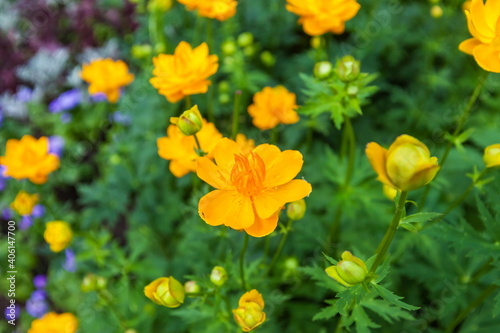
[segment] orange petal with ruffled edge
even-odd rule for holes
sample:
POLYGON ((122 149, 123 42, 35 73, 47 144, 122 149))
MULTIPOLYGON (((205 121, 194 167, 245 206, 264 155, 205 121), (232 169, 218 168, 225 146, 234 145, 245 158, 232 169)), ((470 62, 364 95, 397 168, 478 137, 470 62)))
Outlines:
POLYGON ((199 202, 198 209, 200 217, 208 224, 214 226, 222 225, 223 224, 237 230, 247 228, 254 224, 255 216, 250 198, 242 195, 236 191, 229 191, 215 190, 202 197, 199 202))
POLYGON ((262 295, 255 289, 252 290, 242 295, 238 303, 240 307, 244 307, 246 302, 253 302, 257 304, 262 308, 264 308, 265 304, 262 295))
POLYGON ((245 227, 245 232, 249 235, 255 237, 263 237, 271 233, 276 229, 278 222, 279 214, 281 210, 279 210, 276 214, 266 219, 262 219, 258 216, 256 212, 254 213, 255 219, 254 224, 246 229, 245 227))
POLYGON ((378 144, 374 142, 371 142, 367 144, 365 151, 371 165, 374 170, 378 175, 377 180, 393 188, 398 189, 392 182, 389 178, 387 174, 386 167, 388 152, 385 148, 382 147, 378 144))
POLYGON ((311 193, 312 189, 311 185, 304 180, 296 179, 276 188, 266 190, 252 197, 257 214, 261 218, 267 218, 273 215, 283 207, 285 203, 292 202, 303 198, 307 196, 311 193))

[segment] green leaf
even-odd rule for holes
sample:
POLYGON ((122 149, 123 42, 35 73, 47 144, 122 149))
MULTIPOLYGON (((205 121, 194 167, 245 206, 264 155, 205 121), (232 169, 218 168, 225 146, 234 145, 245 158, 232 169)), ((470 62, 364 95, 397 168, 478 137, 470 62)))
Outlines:
POLYGON ((407 224, 412 223, 421 223, 428 222, 442 215, 441 213, 427 212, 421 212, 419 213, 413 214, 406 217, 401 221, 400 225, 403 223, 407 224))
POLYGON ((370 333, 370 328, 379 328, 380 326, 372 321, 364 310, 361 306, 358 305, 353 307, 352 316, 355 322, 356 332, 359 333, 370 333))
POLYGON ((328 261, 333 265, 337 265, 338 261, 337 261, 326 254, 324 252, 323 254, 328 261))
POLYGON ((411 232, 417 233, 419 230, 418 228, 411 224, 406 222, 401 222, 399 226, 411 232))
POLYGON ((375 300, 371 300, 363 301, 362 306, 366 307, 374 312, 386 321, 392 323, 395 321, 403 319, 408 320, 414 320, 415 318, 408 312, 403 310, 398 307, 391 304, 384 300, 373 299, 375 300))
POLYGON ((313 317, 313 321, 320 320, 326 320, 331 318, 335 316, 339 313, 337 308, 334 306, 331 306, 324 308, 318 313, 313 317))
POLYGON ((396 295, 392 292, 377 284, 372 283, 371 285, 373 286, 375 290, 382 298, 398 307, 411 311, 419 309, 419 307, 413 306, 403 302, 399 300, 404 298, 396 295))
POLYGON ((495 297, 494 299, 494 303, 492 313, 493 317, 495 317, 499 315, 500 313, 500 293, 498 293, 495 297))

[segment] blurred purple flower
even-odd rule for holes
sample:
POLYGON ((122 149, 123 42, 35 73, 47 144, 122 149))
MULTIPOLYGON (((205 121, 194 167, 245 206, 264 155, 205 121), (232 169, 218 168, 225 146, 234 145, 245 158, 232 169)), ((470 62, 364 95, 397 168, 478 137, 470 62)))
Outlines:
POLYGON ((43 205, 39 204, 38 204, 33 207, 33 209, 31 215, 34 218, 38 218, 43 216, 45 212, 45 207, 43 205))
POLYGON ((65 112, 61 114, 60 118, 62 123, 67 123, 71 122, 72 118, 71 114, 65 112))
POLYGON ((64 139, 60 136, 50 136, 49 139, 49 153, 57 155, 57 156, 61 158, 65 143, 64 139))
POLYGON ((3 120, 4 114, 3 116, 4 111, 3 113, 3 109, 0 105, 0 128, 3 122, 3 120))
POLYGON ((20 86, 22 87, 18 88, 16 95, 17 100, 20 102, 26 103, 32 100, 33 96, 33 90, 28 87, 24 86, 20 86))
POLYGON ((6 308, 4 313, 5 317, 8 321, 11 320, 13 320, 19 318, 21 309, 19 305, 15 303, 14 307, 10 308, 8 307, 6 308))
POLYGON ((119 111, 116 111, 110 115, 110 120, 113 122, 127 126, 130 125, 131 121, 131 120, 130 116, 119 111))
POLYGON ((8 221, 9 219, 10 221, 13 215, 12 210, 9 208, 4 208, 2 211, 2 217, 3 219, 8 221))
POLYGON ((21 230, 25 230, 29 228, 33 224, 33 220, 32 216, 28 215, 25 215, 24 217, 23 215, 19 223, 19 229, 21 230))
POLYGON ((78 89, 73 89, 62 93, 55 99, 49 104, 48 108, 51 113, 58 113, 70 110, 77 106, 81 103, 82 99, 82 92, 78 89))
POLYGON ((46 275, 40 274, 41 275, 36 275, 33 279, 33 283, 36 289, 42 289, 46 287, 47 283, 47 279, 46 275))
POLYGON ((77 267, 76 264, 75 257, 75 253, 70 249, 66 249, 65 252, 66 259, 64 263, 63 262, 63 267, 66 271, 71 272, 75 272, 77 267))
POLYGON ((48 304, 46 300, 46 295, 45 291, 41 290, 35 290, 30 297, 26 302, 26 309, 28 313, 32 316, 36 318, 40 318, 41 317, 48 312, 49 308, 48 304))
POLYGON ((107 101, 107 98, 105 94, 103 93, 97 93, 89 96, 93 102, 103 102, 107 101))

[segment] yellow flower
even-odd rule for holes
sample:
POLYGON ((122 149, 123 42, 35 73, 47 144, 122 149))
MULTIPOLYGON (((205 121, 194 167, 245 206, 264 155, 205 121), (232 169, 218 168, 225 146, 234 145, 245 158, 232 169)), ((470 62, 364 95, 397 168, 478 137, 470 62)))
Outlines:
POLYGON ((33 321, 30 328, 27 333, 75 333, 78 327, 78 320, 74 315, 70 313, 66 313, 58 314, 53 312, 49 312, 42 317, 33 321))
POLYGON ((208 44, 204 43, 193 49, 187 42, 183 41, 176 47, 173 55, 161 54, 153 59, 154 68, 153 73, 154 77, 150 79, 150 83, 157 89, 160 94, 165 96, 169 102, 174 103, 189 95, 204 93, 208 92, 208 86, 212 83, 207 78, 217 72, 218 66, 218 56, 209 54, 208 44))
POLYGON ((263 310, 265 305, 262 295, 255 289, 252 290, 242 295, 239 301, 238 308, 233 310, 234 319, 244 332, 248 332, 254 329, 265 321, 266 315, 263 310))
POLYGON ((459 49, 463 52, 472 55, 480 67, 489 72, 500 73, 500 0, 487 0, 485 5, 482 0, 471 0, 469 9, 465 9, 469 32, 474 37, 464 41, 459 45, 459 49))
POLYGON ((188 10, 193 10, 197 9, 200 16, 215 19, 222 21, 226 20, 234 16, 236 12, 237 1, 233 0, 177 0, 186 6, 188 10))
MULTIPOLYGON (((169 168, 173 175, 180 178, 190 172, 196 171, 196 162, 199 157, 196 152, 197 147, 194 136, 185 136, 176 125, 170 124, 167 129, 167 137, 162 137, 157 139, 158 153, 160 157, 170 161, 169 168)), ((222 138, 222 136, 213 124, 202 119, 202 129, 196 134, 200 143, 201 149, 205 152, 207 157, 211 158, 213 156, 212 151, 215 146, 222 138)))
POLYGON ((348 288, 356 284, 358 284, 364 281, 368 272, 368 270, 364 261, 352 255, 352 253, 348 251, 344 251, 342 254, 342 259, 344 260, 338 262, 336 266, 331 266, 325 269, 326 274, 348 288))
POLYGON ((50 246, 51 251, 55 252, 59 252, 65 249, 70 243, 72 239, 73 235, 72 231, 68 223, 63 221, 51 221, 46 224, 46 228, 44 234, 44 239, 50 246))
POLYGON ((488 168, 499 166, 500 166, 500 144, 494 144, 485 148, 484 153, 483 159, 486 166, 488 168))
POLYGON ((408 135, 401 135, 392 143, 388 150, 373 142, 369 143, 366 148, 366 154, 373 168, 379 176, 376 178, 384 184, 401 191, 408 191, 417 189, 429 183, 434 177, 440 168, 436 157, 430 157, 430 153, 426 145, 415 138, 408 135))
POLYGON ((397 190, 393 188, 390 186, 383 184, 383 193, 385 196, 387 198, 393 202, 397 194, 397 190))
POLYGON ((295 110, 299 107, 296 104, 296 94, 289 92, 284 86, 278 86, 274 88, 267 87, 253 95, 253 104, 248 107, 248 111, 253 120, 253 124, 260 129, 263 130, 271 129, 275 127, 279 124, 292 124, 299 121, 299 116, 295 110))
POLYGON ((216 165, 207 157, 200 157, 197 162, 197 175, 207 183, 217 189, 200 198, 198 208, 200 216, 207 224, 214 226, 225 225, 237 230, 243 229, 250 235, 256 237, 266 236, 275 230, 277 225, 280 211, 286 203, 298 200, 308 195, 312 190, 311 185, 304 180, 292 179, 300 172, 303 162, 301 152, 290 150, 281 152, 279 148, 273 145, 265 144, 257 146, 248 155, 244 155, 237 143, 224 137, 213 150, 216 165))
POLYGON ((197 104, 190 109, 183 112, 180 117, 171 117, 170 120, 171 123, 177 125, 177 126, 183 134, 188 136, 193 135, 200 131, 202 127, 202 117, 199 110, 197 104))
POLYGON ((39 194, 30 194, 24 191, 20 191, 16 196, 15 200, 11 203, 10 207, 16 212, 20 215, 24 216, 31 215, 33 209, 39 201, 39 194))
POLYGON ((83 64, 80 75, 83 80, 90 84, 88 90, 89 94, 93 95, 99 93, 105 94, 109 102, 116 103, 120 96, 120 89, 124 86, 129 85, 134 79, 134 75, 128 72, 128 66, 121 60, 115 61, 109 58, 104 59, 98 59, 93 61, 89 64, 83 64))
POLYGON ((248 139, 244 134, 240 133, 236 136, 235 140, 237 144, 241 150, 243 155, 248 155, 255 147, 255 141, 252 139, 248 139))
POLYGON ((21 140, 13 139, 7 140, 5 156, 0 156, 0 165, 4 165, 6 169, 3 176, 9 176, 16 179, 23 179, 27 178, 32 182, 36 184, 46 183, 48 175, 59 167, 59 158, 54 154, 49 154, 49 142, 47 137, 43 137, 36 139, 29 135, 24 135, 21 140))
POLYGON ((144 288, 144 292, 147 297, 154 302, 159 305, 171 308, 175 308, 180 306, 184 302, 185 296, 185 291, 183 285, 173 277, 162 277, 155 280, 149 284, 144 288))
POLYGON ((345 29, 345 22, 353 18, 357 13, 361 7, 356 0, 287 0, 286 10, 300 16, 299 23, 303 25, 304 31, 311 36, 317 36, 329 32, 337 34, 342 34, 345 29))

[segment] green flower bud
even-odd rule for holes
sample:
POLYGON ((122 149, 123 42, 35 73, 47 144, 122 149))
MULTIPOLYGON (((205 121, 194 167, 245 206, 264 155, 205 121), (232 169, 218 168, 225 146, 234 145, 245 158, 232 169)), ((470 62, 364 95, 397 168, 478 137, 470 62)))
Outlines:
POLYGON ((336 68, 335 70, 340 80, 345 81, 350 81, 354 80, 359 76, 360 72, 360 62, 355 59, 354 57, 350 56, 345 56, 337 61, 336 68))
POLYGON ((345 251, 342 255, 343 260, 338 262, 336 266, 331 266, 325 269, 326 274, 338 282, 347 287, 351 287, 364 281, 368 273, 368 270, 363 260, 360 259, 352 255, 349 251, 345 251))
POLYGON ((223 43, 221 47, 222 51, 222 53, 227 56, 233 55, 236 52, 237 48, 235 42, 232 40, 228 40, 224 42, 223 43))
POLYGON ((228 93, 230 89, 230 85, 229 82, 224 80, 224 81, 219 82, 218 87, 219 92, 223 93, 224 92, 228 93))
POLYGON ((244 56, 251 57, 255 54, 256 50, 255 46, 251 45, 247 46, 243 49, 244 56))
POLYGON ((264 51, 260 54, 260 58, 263 64, 269 67, 271 67, 275 65, 276 61, 275 57, 273 55, 270 51, 264 51))
POLYGON ((306 211, 306 203, 304 199, 300 199, 300 200, 295 201, 288 204, 287 209, 287 215, 289 219, 297 221, 298 220, 302 219, 306 211))
POLYGON ((221 286, 224 285, 228 278, 227 272, 223 267, 219 266, 215 266, 212 271, 210 277, 210 281, 217 286, 221 286))
POLYGON ((87 274, 83 279, 80 287, 81 291, 86 293, 89 292, 94 291, 97 289, 96 286, 96 276, 93 274, 87 274))
POLYGON ((317 49, 321 48, 324 44, 324 38, 323 40, 322 36, 315 36, 311 38, 310 42, 311 46, 313 49, 317 49))
POLYGON ((230 95, 226 93, 221 93, 223 94, 220 94, 218 98, 220 103, 223 104, 228 104, 230 101, 230 95))
POLYGON ((145 287, 144 292, 147 297, 155 303, 166 307, 175 308, 181 305, 184 301, 185 295, 185 291, 183 285, 174 278, 172 277, 162 277, 155 280, 145 287))
POLYGON ((141 59, 148 58, 152 53, 152 49, 151 45, 147 44, 137 44, 132 46, 131 51, 132 56, 136 59, 141 59))
POLYGON ((253 34, 249 32, 244 32, 239 35, 237 39, 237 42, 240 47, 244 47, 249 46, 253 44, 254 38, 253 34))
POLYGON ((185 292, 188 293, 199 293, 201 290, 201 288, 197 282, 190 280, 192 281, 187 281, 184 285, 185 292))
POLYGON ((333 70, 333 65, 328 61, 322 61, 315 64, 313 72, 315 76, 316 77, 320 79, 324 79, 329 77, 331 74, 333 70))
POLYGON ((197 105, 194 105, 192 108, 183 112, 180 117, 171 117, 170 119, 171 123, 176 124, 182 133, 187 136, 193 135, 200 131, 202 127, 202 118, 197 105))

